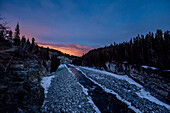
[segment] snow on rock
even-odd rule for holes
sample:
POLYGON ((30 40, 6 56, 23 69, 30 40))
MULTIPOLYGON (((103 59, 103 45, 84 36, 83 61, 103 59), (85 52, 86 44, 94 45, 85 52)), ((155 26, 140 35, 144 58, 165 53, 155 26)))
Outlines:
POLYGON ((140 67, 143 67, 141 68, 147 69, 158 70, 158 68, 147 66, 144 65, 140 67))
MULTIPOLYGON (((77 82, 82 88, 84 93, 88 96, 87 99, 88 99, 90 104, 92 104, 93 108, 96 112, 97 113, 101 113, 97 106, 95 105, 88 93, 88 89, 86 88, 78 82, 77 82)), ((75 75, 70 71, 66 65, 65 66, 67 69, 72 75, 73 76, 75 75)), ((73 65, 72 65, 72 66, 76 67, 73 65)), ((80 69, 76 68, 77 69, 79 70, 80 69)), ((81 71, 82 70, 80 70, 80 71, 81 71)))
MULTIPOLYGON (((41 85, 44 89, 45 98, 47 98, 48 88, 50 87, 52 78, 54 78, 56 76, 52 74, 55 74, 53 73, 55 72, 51 73, 51 76, 43 77, 42 76, 41 85)), ((44 106, 47 101, 45 99, 42 106, 43 108, 44 106)), ((46 107, 45 109, 47 109, 46 107)))
POLYGON ((123 102, 128 105, 128 107, 135 111, 137 113, 141 113, 141 111, 133 106, 132 107, 131 103, 126 100, 121 98, 118 93, 117 93, 112 90, 111 90, 100 84, 95 81, 87 76, 85 73, 78 68, 75 68, 78 70, 83 74, 90 80, 95 84, 102 88, 105 92, 110 93, 114 95, 116 95, 117 98, 123 102))
POLYGON ((48 89, 51 83, 52 78, 56 77, 53 75, 51 76, 43 77, 41 83, 41 84, 44 89, 45 97, 48 92, 48 89))
POLYGON ((97 72, 108 75, 112 76, 119 79, 124 80, 130 83, 131 84, 133 84, 139 87, 143 87, 143 86, 136 82, 132 79, 126 75, 119 75, 112 73, 104 71, 103 71, 96 69, 85 67, 81 67, 81 68, 89 70, 96 72, 97 72))
MULTIPOLYGON (((130 108, 132 108, 134 111, 140 112, 138 111, 138 109, 135 109, 139 107, 143 107, 140 109, 140 111, 142 110, 142 113, 145 108, 149 109, 147 107, 149 107, 151 103, 152 105, 154 105, 154 107, 150 107, 150 109, 153 109, 156 110, 155 108, 158 108, 161 111, 161 110, 166 110, 163 108, 162 107, 165 107, 167 109, 170 110, 170 106, 167 104, 159 100, 157 98, 153 96, 149 92, 145 90, 143 86, 136 82, 134 80, 128 77, 127 75, 117 75, 109 72, 103 71, 97 69, 89 68, 88 67, 79 67, 77 66, 77 69, 82 72, 84 75, 91 80, 90 80, 102 88, 107 92, 109 93, 115 94, 118 99, 126 103, 126 104, 129 105, 130 108), (134 98, 131 98, 133 100, 134 100, 129 102, 126 99, 124 99, 124 97, 119 96, 120 94, 119 90, 116 89, 114 89, 114 87, 116 88, 115 86, 116 86, 116 84, 119 86, 117 88, 121 88, 122 87, 123 89, 122 91, 125 91, 125 93, 129 92, 128 95, 131 95, 131 94, 133 95, 136 94, 137 97, 134 98), (111 82, 114 83, 114 85, 113 85, 114 87, 110 87, 110 85, 108 84, 109 81, 111 81, 110 79, 107 78, 113 77, 114 78, 114 81, 111 82), (139 100, 143 102, 140 102, 140 104, 137 105, 137 107, 136 106, 134 107, 134 106, 131 106, 131 102, 138 102, 139 100), (128 90, 128 88, 126 89, 126 84, 129 86, 131 84, 131 85, 135 85, 136 86, 136 88, 135 87, 131 87, 132 89, 128 90), (142 106, 142 103, 145 103, 145 101, 147 100, 150 103, 148 105, 142 106), (123 81, 119 81, 119 83, 118 84, 116 79, 123 80, 123 81), (102 77, 105 77, 105 79, 100 79, 100 76, 102 78, 102 77), (143 98, 146 99, 146 100, 143 101, 141 99, 143 99, 143 98), (123 81, 126 81, 127 83, 124 84, 124 82, 123 81), (155 103, 157 106, 155 106, 155 103), (115 84, 114 82, 116 82, 115 84), (129 83, 129 85, 127 83, 129 83), (103 82, 106 81, 106 82, 103 82)), ((126 96, 125 98, 129 99, 128 98, 131 97, 129 96, 129 97, 126 96)), ((121 89, 120 90, 121 91, 121 89)))
POLYGON ((65 65, 64 64, 60 64, 58 67, 58 69, 61 69, 65 67, 65 65))
MULTIPOLYGON (((44 90, 46 96, 47 92, 48 94, 48 89, 51 83, 52 78, 56 77, 55 76, 54 74, 56 73, 54 72, 50 74, 52 75, 50 76, 42 77, 42 79, 41 84, 45 91, 44 90)), ((65 66, 66 65, 62 64, 60 65, 59 65, 58 69, 61 69, 65 67, 65 66)))
POLYGON ((167 104, 159 100, 150 94, 150 93, 143 89, 142 89, 138 92, 135 93, 139 96, 139 97, 147 99, 152 102, 156 103, 156 104, 164 106, 168 109, 170 110, 170 105, 167 104))
POLYGON ((112 63, 106 62, 106 66, 108 71, 116 72, 116 64, 112 63))
POLYGON ((52 112, 56 113, 60 112, 69 113, 81 113, 79 112, 86 113, 84 112, 90 113, 94 113, 96 112, 91 103, 89 102, 88 97, 85 92, 87 92, 87 90, 82 88, 77 82, 77 79, 71 74, 66 66, 67 65, 63 65, 61 69, 56 71, 55 73, 55 77, 53 79, 49 88, 47 96, 44 101, 45 101, 41 109, 41 111, 46 113, 47 112, 52 113, 52 112))

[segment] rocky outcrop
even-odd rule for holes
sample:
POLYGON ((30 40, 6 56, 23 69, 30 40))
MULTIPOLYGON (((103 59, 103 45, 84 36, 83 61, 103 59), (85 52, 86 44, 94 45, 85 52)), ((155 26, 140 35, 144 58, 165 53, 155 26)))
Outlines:
POLYGON ((111 63, 107 62, 106 64, 107 70, 108 71, 118 74, 126 74, 133 79, 144 86, 146 90, 148 90, 152 95, 156 97, 162 101, 167 102, 165 103, 170 104, 169 94, 170 90, 170 82, 168 78, 168 77, 170 74, 170 72, 166 71, 156 70, 151 69, 153 68, 147 68, 134 66, 130 65, 127 63, 126 62, 122 64, 117 65, 113 62, 111 63))
POLYGON ((72 63, 72 59, 71 61, 68 57, 62 56, 58 56, 58 59, 60 59, 60 63, 63 64, 68 64, 72 63))
POLYGON ((46 76, 49 72, 48 61, 46 66, 43 65, 43 61, 36 56, 38 55, 32 54, 18 47, 15 48, 12 48, 11 47, 9 51, 1 51, 0 54, 0 112, 39 112, 44 100, 44 90, 40 84, 41 76, 46 76))

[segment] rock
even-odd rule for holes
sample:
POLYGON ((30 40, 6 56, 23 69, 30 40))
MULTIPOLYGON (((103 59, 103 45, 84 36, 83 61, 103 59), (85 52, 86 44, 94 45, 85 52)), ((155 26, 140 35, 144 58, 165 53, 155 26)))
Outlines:
POLYGON ((158 70, 153 70, 150 68, 144 69, 146 68, 141 67, 133 66, 126 63, 122 63, 121 65, 117 65, 113 62, 107 62, 106 64, 107 70, 117 74, 125 74, 132 78, 133 79, 137 82, 143 85, 151 94, 159 99, 164 102, 168 104, 170 104, 170 102, 169 95, 168 95, 170 91, 170 87, 168 75, 170 75, 170 72, 166 72, 158 70))
POLYGON ((13 48, 10 52, 10 50, 2 53, 0 51, 0 111, 1 113, 6 112, 20 112, 18 113, 27 112, 36 112, 38 113, 43 103, 44 99, 44 90, 40 84, 40 77, 45 75, 49 73, 47 69, 39 63, 36 56, 28 52, 21 49, 17 49, 13 50, 13 48), (14 56, 12 60, 10 62, 11 56, 14 56), (7 66, 6 72, 4 72, 4 71, 7 66), (8 65, 7 65, 9 62, 10 61, 9 67, 8 65))
POLYGON ((80 87, 75 78, 67 69, 63 67, 63 68, 58 71, 55 72, 55 77, 52 79, 50 87, 48 88, 48 92, 46 96, 44 105, 41 110, 42 112, 46 112, 46 108, 50 109, 49 110, 48 112, 85 112, 90 113, 95 112, 95 111, 92 106, 92 105, 88 103, 89 101, 87 96, 83 91, 82 87, 80 87))

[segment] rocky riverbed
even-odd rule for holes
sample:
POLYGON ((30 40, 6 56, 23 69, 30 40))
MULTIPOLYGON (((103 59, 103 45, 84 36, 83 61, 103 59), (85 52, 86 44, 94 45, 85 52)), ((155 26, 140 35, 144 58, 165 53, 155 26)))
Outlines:
MULTIPOLYGON (((82 112, 93 113, 97 111, 97 109, 96 107, 91 100, 91 99, 87 94, 87 93, 83 87, 79 84, 74 76, 69 71, 65 66, 60 66, 56 73, 53 73, 52 76, 54 76, 51 81, 51 83, 48 89, 48 92, 45 99, 44 104, 42 107, 42 112, 55 112, 59 113, 66 112, 71 112, 78 113, 82 112)), ((46 82, 42 82, 45 87, 44 83, 46 82)))
MULTIPOLYGON (((170 109, 169 105, 161 101, 155 97, 151 95, 148 91, 146 91, 144 87, 133 80, 126 75, 118 75, 104 71, 97 70, 95 69, 70 65, 73 68, 80 71, 87 78, 92 82, 97 85, 94 89, 87 90, 86 88, 83 88, 89 86, 78 82, 79 76, 78 78, 76 74, 73 74, 71 70, 64 65, 59 67, 59 69, 48 78, 42 79, 42 84, 46 91, 45 94, 45 100, 43 105, 41 109, 42 112, 89 112, 87 113, 96 112, 101 112, 98 110, 103 110, 103 109, 99 107, 97 109, 96 105, 99 103, 94 103, 98 101, 92 101, 95 100, 95 97, 91 98, 92 94, 87 94, 92 90, 93 90, 98 86, 102 88, 106 93, 110 94, 115 95, 118 100, 117 103, 118 104, 120 100, 124 103, 131 109, 135 112, 150 112, 161 113, 159 112, 169 113, 170 109), (51 78, 51 83, 47 80, 51 78), (49 82, 45 82, 46 80, 49 82), (46 84, 49 83, 51 84, 46 84)), ((96 98, 98 98, 97 94, 96 98)))
POLYGON ((141 112, 155 112, 159 113, 161 112, 168 113, 170 110, 170 106, 167 104, 159 100, 153 96, 148 92, 147 92, 143 86, 137 83, 130 78, 126 75, 118 75, 103 71, 102 71, 95 69, 87 68, 83 67, 79 67, 77 66, 78 69, 90 79, 95 83, 102 87, 105 91, 112 92, 113 92, 118 95, 116 96, 120 99, 131 106, 132 106, 136 109, 137 109, 141 112))

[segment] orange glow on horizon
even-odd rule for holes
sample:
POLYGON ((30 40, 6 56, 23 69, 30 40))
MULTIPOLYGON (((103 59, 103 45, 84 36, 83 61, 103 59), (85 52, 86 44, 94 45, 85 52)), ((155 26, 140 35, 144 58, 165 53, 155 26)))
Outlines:
POLYGON ((94 48, 91 47, 80 45, 73 43, 71 44, 56 44, 52 45, 48 44, 50 45, 46 44, 39 44, 37 45, 42 46, 46 48, 49 47, 51 49, 53 49, 58 50, 62 52, 70 55, 79 56, 79 57, 86 53, 90 50, 94 48))

